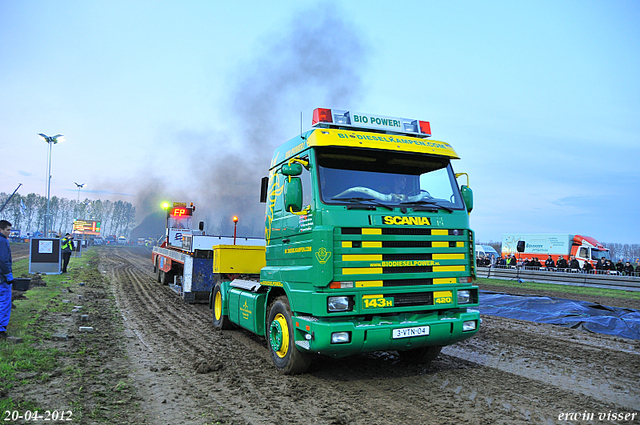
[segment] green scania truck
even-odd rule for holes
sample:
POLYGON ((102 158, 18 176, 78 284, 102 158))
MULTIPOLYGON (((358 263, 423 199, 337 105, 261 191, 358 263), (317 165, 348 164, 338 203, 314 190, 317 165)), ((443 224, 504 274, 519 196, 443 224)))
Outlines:
POLYGON ((442 347, 471 337, 479 331, 478 288, 472 285, 475 274, 474 236, 469 227, 469 214, 473 206, 473 196, 468 184, 460 186, 450 162, 459 157, 448 143, 430 140, 430 122, 331 109, 315 109, 312 129, 284 143, 274 152, 268 176, 262 179, 261 201, 266 203, 264 261, 244 260, 241 250, 224 256, 214 250, 214 272, 228 272, 213 287, 210 298, 214 327, 226 330, 237 325, 266 338, 275 366, 285 374, 304 373, 315 355, 339 357, 374 351, 397 351, 406 362, 428 362, 437 357, 442 347), (233 262, 243 267, 245 274, 234 274, 233 262))

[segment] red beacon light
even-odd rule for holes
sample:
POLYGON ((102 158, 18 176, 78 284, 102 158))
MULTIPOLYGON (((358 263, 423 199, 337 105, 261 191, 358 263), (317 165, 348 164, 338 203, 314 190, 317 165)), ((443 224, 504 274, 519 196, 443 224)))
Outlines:
POLYGON ((312 127, 349 127, 361 129, 368 129, 391 134, 405 134, 420 137, 431 137, 431 132, 430 123, 426 121, 421 121, 413 119, 401 118, 361 113, 353 111, 322 108, 316 108, 313 113, 312 127))
POLYGON ((319 123, 333 123, 331 109, 317 108, 316 108, 313 113, 312 125, 315 125, 319 123))

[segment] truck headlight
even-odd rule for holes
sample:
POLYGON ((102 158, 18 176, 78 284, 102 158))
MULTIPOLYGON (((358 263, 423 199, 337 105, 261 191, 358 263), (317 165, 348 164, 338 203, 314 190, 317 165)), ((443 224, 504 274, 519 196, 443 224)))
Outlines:
POLYGON ((331 296, 333 297, 328 297, 327 302, 327 306, 328 312, 335 312, 350 311, 352 308, 352 304, 349 296, 331 296))
POLYGON ((350 332, 335 332, 331 334, 331 342, 332 344, 336 344, 349 343, 350 341, 350 336, 351 336, 350 332))
POLYGON ((457 291, 457 298, 458 304, 466 304, 471 302, 471 292, 468 290, 457 291))
POLYGON ((464 321, 463 324, 463 332, 469 331, 473 331, 477 329, 477 323, 475 320, 471 320, 469 321, 464 321))

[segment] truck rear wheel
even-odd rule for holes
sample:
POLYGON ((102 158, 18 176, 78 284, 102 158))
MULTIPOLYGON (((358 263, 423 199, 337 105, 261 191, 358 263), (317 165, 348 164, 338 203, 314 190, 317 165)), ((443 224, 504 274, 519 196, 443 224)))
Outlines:
POLYGON ((404 351, 400 351, 399 354, 402 360, 407 363, 414 364, 428 363, 435 359, 441 353, 442 346, 430 346, 404 351))
POLYGON ((286 297, 280 296, 270 305, 267 323, 267 340, 273 361, 275 365, 283 374, 287 375, 303 373, 308 369, 311 363, 311 355, 300 351, 295 347, 294 330, 292 325, 290 305, 286 297))
POLYGON ((229 319, 228 315, 223 315, 223 301, 221 288, 220 284, 215 284, 214 291, 212 299, 212 310, 213 324, 216 329, 223 330, 227 330, 233 328, 232 324, 229 319))
POLYGON ((165 285, 173 284, 173 275, 175 274, 170 271, 166 272, 163 271, 162 273, 161 282, 164 286, 165 285))

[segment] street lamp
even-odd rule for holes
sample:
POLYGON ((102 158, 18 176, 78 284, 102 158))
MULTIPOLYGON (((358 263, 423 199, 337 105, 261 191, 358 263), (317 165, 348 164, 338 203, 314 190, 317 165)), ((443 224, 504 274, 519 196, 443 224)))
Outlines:
POLYGON ((51 169, 51 161, 52 145, 64 141, 64 136, 60 134, 52 137, 39 133, 39 135, 44 141, 48 143, 49 147, 48 157, 47 188, 47 209, 45 217, 44 230, 44 237, 48 237, 49 228, 51 219, 50 214, 50 191, 51 169))
POLYGON ((232 244, 236 245, 236 230, 238 219, 238 217, 236 216, 233 217, 234 227, 234 243, 232 244))
POLYGON ((76 182, 73 183, 78 187, 78 196, 77 205, 79 206, 80 189, 86 184, 82 183, 84 184, 79 184, 76 182))

